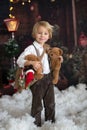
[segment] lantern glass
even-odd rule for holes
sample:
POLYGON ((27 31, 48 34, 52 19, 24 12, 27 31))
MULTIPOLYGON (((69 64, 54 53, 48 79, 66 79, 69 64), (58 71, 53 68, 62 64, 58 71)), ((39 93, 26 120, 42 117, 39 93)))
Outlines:
POLYGON ((7 18, 9 19, 5 19, 4 21, 9 32, 13 32, 17 31, 19 25, 19 21, 15 18, 7 18))

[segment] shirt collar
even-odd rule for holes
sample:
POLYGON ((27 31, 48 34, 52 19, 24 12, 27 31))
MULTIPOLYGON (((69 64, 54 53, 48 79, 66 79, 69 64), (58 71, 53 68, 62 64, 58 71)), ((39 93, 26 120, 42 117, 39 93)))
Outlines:
POLYGON ((42 48, 44 47, 42 46, 36 41, 33 42, 33 43, 37 49, 42 48))

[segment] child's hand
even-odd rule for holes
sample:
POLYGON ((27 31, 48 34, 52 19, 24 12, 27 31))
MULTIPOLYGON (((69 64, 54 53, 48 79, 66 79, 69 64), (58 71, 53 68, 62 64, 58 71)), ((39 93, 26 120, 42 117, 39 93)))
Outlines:
POLYGON ((40 67, 41 69, 41 63, 38 61, 33 61, 32 64, 35 70, 39 69, 40 67))
POLYGON ((38 61, 26 61, 24 65, 24 66, 33 65, 34 69, 36 70, 40 68, 41 67, 41 63, 38 61))

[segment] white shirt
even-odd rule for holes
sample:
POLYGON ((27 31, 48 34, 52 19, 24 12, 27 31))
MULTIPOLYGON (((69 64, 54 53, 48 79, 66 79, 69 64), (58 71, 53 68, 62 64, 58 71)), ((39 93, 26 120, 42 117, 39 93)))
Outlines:
MULTIPOLYGON (((21 55, 18 57, 18 59, 17 59, 17 63, 19 67, 22 67, 23 69, 25 61, 27 61, 24 59, 26 55, 28 55, 28 54, 34 54, 37 55, 35 48, 36 47, 40 55, 43 53, 43 47, 38 42, 35 41, 33 42, 34 46, 33 45, 30 45, 21 53, 21 55), (34 47, 34 46, 36 46, 34 47)), ((41 59, 42 65, 43 66, 43 74, 48 74, 50 72, 49 61, 48 61, 48 55, 45 52, 42 59, 41 59)))

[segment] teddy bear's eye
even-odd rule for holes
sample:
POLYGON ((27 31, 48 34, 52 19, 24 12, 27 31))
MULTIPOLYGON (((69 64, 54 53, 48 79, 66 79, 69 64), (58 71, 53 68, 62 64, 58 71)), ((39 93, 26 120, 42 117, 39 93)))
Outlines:
POLYGON ((53 56, 52 52, 50 55, 51 56, 53 56))

